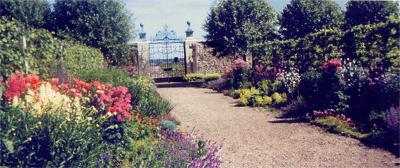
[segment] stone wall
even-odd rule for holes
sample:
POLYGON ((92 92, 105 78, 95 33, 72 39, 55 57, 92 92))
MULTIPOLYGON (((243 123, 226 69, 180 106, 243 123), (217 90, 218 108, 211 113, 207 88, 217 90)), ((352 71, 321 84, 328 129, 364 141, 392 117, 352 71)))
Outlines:
POLYGON ((188 61, 190 70, 189 72, 204 73, 223 73, 225 67, 230 65, 233 61, 233 59, 226 57, 218 58, 213 54, 212 49, 207 47, 204 42, 198 42, 194 44, 196 45, 192 45, 192 56, 191 54, 192 59, 188 61))

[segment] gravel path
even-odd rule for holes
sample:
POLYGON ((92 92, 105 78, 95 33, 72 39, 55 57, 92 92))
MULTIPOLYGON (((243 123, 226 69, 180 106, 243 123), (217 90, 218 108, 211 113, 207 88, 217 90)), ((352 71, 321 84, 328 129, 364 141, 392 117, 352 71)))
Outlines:
POLYGON ((377 149, 373 149, 363 146, 358 140, 324 132, 322 129, 310 125, 306 123, 295 123, 285 122, 274 117, 275 114, 267 110, 247 107, 235 107, 235 101, 231 98, 208 89, 192 88, 158 88, 160 95, 169 100, 176 106, 172 113, 181 123, 180 129, 184 131, 190 132, 193 128, 206 139, 214 141, 222 145, 222 149, 219 154, 223 162, 222 167, 236 168, 271 167, 367 167, 375 168, 388 167, 395 167, 394 163, 396 158, 390 153, 377 149))

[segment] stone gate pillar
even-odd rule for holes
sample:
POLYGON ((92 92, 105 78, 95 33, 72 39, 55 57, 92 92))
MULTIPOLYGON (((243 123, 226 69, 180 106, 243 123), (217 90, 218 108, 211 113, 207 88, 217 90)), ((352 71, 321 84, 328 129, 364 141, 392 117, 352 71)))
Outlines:
POLYGON ((141 75, 150 75, 150 59, 149 46, 149 42, 147 41, 139 41, 137 42, 138 58, 138 66, 137 64, 138 70, 138 74, 141 75))
POLYGON ((198 46, 198 41, 192 38, 187 38, 185 41, 185 43, 184 48, 185 46, 186 63, 187 73, 193 73, 197 72, 197 60, 198 60, 196 52, 198 46))

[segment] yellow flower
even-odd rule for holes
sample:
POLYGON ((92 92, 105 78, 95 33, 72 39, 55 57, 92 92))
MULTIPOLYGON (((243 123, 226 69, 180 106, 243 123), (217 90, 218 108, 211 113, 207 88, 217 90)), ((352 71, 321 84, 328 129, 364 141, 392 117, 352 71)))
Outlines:
POLYGON ((51 84, 46 82, 41 85, 36 93, 31 90, 28 90, 26 95, 21 100, 17 99, 13 99, 13 107, 21 106, 23 108, 34 115, 41 115, 46 114, 59 115, 61 114, 66 115, 66 120, 70 121, 75 120, 81 121, 83 117, 83 108, 79 98, 75 98, 71 100, 71 98, 63 94, 52 89, 51 84))

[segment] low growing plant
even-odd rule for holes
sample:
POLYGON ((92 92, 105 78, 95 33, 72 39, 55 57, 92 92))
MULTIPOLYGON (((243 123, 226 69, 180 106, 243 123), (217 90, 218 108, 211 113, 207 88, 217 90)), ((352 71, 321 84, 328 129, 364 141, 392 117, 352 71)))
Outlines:
POLYGON ((244 106, 245 106, 249 105, 250 101, 250 99, 252 96, 256 96, 260 95, 260 91, 254 88, 250 88, 252 89, 242 89, 238 92, 240 92, 239 105, 244 106))
POLYGON ((291 102, 291 103, 282 108, 282 112, 281 117, 288 118, 297 118, 306 117, 307 113, 311 112, 307 104, 301 96, 296 99, 292 101, 291 102))
POLYGON ((271 97, 273 101, 273 104, 276 106, 278 106, 283 104, 287 102, 287 97, 285 93, 280 93, 276 92, 272 94, 271 97))

